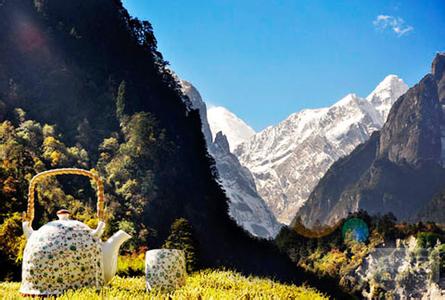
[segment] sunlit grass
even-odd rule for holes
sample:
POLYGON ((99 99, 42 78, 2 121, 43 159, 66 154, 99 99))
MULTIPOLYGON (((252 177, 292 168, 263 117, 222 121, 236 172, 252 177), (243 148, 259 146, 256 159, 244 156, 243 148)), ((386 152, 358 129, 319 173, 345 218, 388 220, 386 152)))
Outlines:
POLYGON ((118 264, 117 275, 123 277, 128 277, 143 276, 145 272, 145 253, 143 253, 138 255, 124 256, 120 255, 118 258, 118 264))
MULTIPOLYGON (((237 273, 226 271, 217 271, 207 270, 192 274, 188 278, 185 286, 169 294, 158 292, 146 292, 144 278, 142 277, 128 278, 115 277, 110 285, 98 292, 93 289, 85 289, 67 292, 57 299, 78 300, 121 299, 129 299, 133 300, 146 299, 260 299, 300 299, 304 300, 323 299, 328 299, 328 298, 310 287, 280 284, 268 279, 262 279, 255 277, 244 277, 237 273)), ((20 284, 15 282, 11 283, 0 283, 0 294, 3 299, 23 299, 18 292, 20 284)))

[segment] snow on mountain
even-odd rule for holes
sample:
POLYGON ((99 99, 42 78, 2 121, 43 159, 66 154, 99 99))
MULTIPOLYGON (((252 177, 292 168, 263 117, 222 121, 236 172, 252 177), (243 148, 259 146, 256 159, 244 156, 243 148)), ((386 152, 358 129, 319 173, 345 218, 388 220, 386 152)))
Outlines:
POLYGON ((402 79, 401 79, 395 75, 388 75, 374 90, 374 91, 369 94, 366 99, 372 104, 379 113, 384 122, 387 118, 387 117, 392 105, 397 99, 401 95, 405 93, 408 89, 408 85, 405 84, 402 79))
POLYGON ((354 94, 349 94, 330 107, 318 109, 307 109, 291 115, 276 126, 271 126, 253 136, 246 142, 238 146, 234 151, 240 162, 250 170, 254 178, 259 193, 280 222, 288 224, 306 200, 313 188, 331 165, 340 158, 348 154, 359 144, 367 141, 372 132, 381 128, 391 106, 408 88, 404 82, 393 74, 384 79, 366 99, 361 98, 354 94))
POLYGON ((445 97, 445 54, 438 53, 433 61, 431 71, 398 99, 391 109, 383 128, 371 136, 369 140, 355 149, 352 153, 334 164, 314 188, 309 197, 296 215, 295 221, 307 227, 314 227, 337 224, 339 220, 347 217, 349 213, 364 210, 370 215, 392 213, 399 222, 406 221, 412 223, 422 221, 443 223, 445 169, 443 163, 443 148, 445 121, 444 115, 445 97))
MULTIPOLYGON (((220 181, 230 201, 229 206, 229 213, 234 220, 241 226, 255 236, 266 238, 274 238, 281 227, 272 213, 268 208, 265 202, 258 194, 253 177, 249 170, 241 165, 236 156, 230 152, 228 138, 221 132, 217 132, 213 141, 207 115, 207 108, 198 91, 193 85, 185 81, 181 81, 182 89, 185 94, 189 97, 193 109, 199 109, 202 125, 202 130, 205 137, 209 152, 215 160, 216 166, 220 177, 220 181)), ((246 124, 241 121, 242 123, 236 122, 231 124, 246 124)), ((233 117, 232 120, 237 120, 233 117)))
POLYGON ((255 131, 241 119, 233 113, 227 109, 218 105, 217 107, 210 107, 207 112, 208 120, 212 134, 213 138, 215 138, 216 134, 221 131, 228 139, 231 151, 237 147, 241 143, 246 141, 255 134, 255 131))

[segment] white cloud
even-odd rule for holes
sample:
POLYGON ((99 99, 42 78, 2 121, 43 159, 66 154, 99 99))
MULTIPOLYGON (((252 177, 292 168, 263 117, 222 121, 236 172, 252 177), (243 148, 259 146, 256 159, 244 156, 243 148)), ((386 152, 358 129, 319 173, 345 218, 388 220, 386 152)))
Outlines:
POLYGON ((374 21, 373 22, 374 27, 378 29, 379 30, 387 30, 387 29, 392 31, 399 37, 400 37, 414 30, 414 27, 405 23, 405 22, 402 18, 388 15, 378 15, 374 21))

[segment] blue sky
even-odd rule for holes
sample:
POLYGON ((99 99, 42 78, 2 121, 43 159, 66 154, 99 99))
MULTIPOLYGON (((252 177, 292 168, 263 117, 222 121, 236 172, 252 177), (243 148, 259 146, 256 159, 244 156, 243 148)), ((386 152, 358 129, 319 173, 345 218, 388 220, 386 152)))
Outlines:
POLYGON ((358 1, 266 0, 123 0, 124 5, 133 16, 150 21, 153 25, 159 49, 178 75, 194 84, 208 103, 227 107, 257 130, 279 122, 292 113, 305 108, 315 108, 330 105, 351 91, 365 97, 387 74, 397 74, 411 86, 429 72, 432 59, 437 51, 445 51, 445 1, 358 1))

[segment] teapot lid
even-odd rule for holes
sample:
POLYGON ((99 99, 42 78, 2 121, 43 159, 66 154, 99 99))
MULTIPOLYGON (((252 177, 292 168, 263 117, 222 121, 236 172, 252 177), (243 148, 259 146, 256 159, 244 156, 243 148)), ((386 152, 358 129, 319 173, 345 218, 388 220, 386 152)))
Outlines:
POLYGON ((70 212, 66 209, 61 209, 56 212, 58 213, 56 213, 60 221, 61 220, 68 220, 70 215, 70 212))

